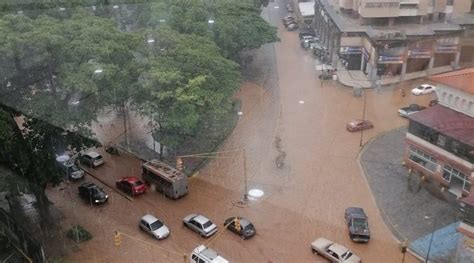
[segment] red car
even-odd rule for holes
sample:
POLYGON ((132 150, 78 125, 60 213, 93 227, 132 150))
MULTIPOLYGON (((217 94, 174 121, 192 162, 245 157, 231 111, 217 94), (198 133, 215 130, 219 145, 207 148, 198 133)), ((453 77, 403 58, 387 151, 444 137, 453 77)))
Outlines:
POLYGON ((136 177, 132 176, 133 177, 126 177, 116 182, 116 187, 129 194, 133 196, 139 195, 145 193, 147 189, 146 185, 136 177))
POLYGON ((346 129, 351 132, 354 132, 372 128, 375 126, 370 121, 366 120, 354 120, 352 121, 346 125, 346 129))

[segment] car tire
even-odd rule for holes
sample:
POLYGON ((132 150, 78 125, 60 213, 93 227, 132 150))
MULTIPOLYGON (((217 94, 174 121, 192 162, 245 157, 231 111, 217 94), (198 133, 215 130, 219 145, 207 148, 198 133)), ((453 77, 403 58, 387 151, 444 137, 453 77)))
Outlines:
POLYGON ((316 251, 316 250, 312 248, 312 250, 313 254, 318 255, 320 254, 316 251))

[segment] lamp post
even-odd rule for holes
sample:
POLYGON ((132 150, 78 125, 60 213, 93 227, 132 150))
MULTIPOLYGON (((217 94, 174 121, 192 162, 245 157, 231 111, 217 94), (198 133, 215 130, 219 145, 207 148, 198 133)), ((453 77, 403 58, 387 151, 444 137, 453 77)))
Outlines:
POLYGON ((428 263, 429 261, 429 256, 431 248, 433 242, 436 225, 436 217, 434 216, 425 216, 425 219, 428 219, 433 218, 433 224, 432 231, 428 248, 427 254, 425 259, 425 263, 428 263))
MULTIPOLYGON (((366 92, 363 90, 362 90, 364 98, 363 107, 362 121, 363 123, 365 122, 366 106, 366 92)), ((360 147, 362 147, 363 143, 363 135, 364 129, 361 130, 360 143, 360 147)))

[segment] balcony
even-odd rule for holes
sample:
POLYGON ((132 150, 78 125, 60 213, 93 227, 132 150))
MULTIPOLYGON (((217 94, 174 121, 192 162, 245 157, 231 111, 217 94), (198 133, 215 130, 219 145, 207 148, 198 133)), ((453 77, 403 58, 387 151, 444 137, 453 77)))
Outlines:
POLYGON ((409 5, 412 4, 419 4, 420 2, 420 0, 401 0, 400 3, 400 5, 409 4, 409 5))

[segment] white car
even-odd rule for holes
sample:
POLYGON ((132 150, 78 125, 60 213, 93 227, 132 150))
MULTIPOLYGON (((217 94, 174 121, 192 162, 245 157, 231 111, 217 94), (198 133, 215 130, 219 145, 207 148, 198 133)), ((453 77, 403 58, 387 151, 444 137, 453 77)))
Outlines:
POLYGON ((164 225, 164 223, 152 215, 148 214, 145 214, 141 219, 139 223, 139 228, 148 233, 154 237, 160 240, 165 238, 169 236, 170 233, 168 227, 164 225))
POLYGON ((198 233, 203 237, 209 237, 217 232, 217 226, 209 219, 202 215, 196 214, 190 214, 183 219, 183 225, 198 233))
POLYGON ((432 85, 428 84, 422 84, 411 90, 411 93, 415 95, 420 95, 427 94, 431 93, 436 90, 436 87, 432 85))
POLYGON ((215 251, 203 245, 200 245, 194 249, 191 255, 190 262, 193 263, 228 263, 230 262, 221 256, 215 251))
POLYGON ((88 151, 81 155, 80 160, 80 162, 93 168, 94 168, 103 164, 104 164, 104 158, 100 154, 95 151, 91 150, 88 151))
POLYGON ((314 254, 318 254, 335 263, 361 263, 361 258, 357 256, 351 251, 345 247, 339 244, 333 242, 324 238, 319 238, 311 243, 311 248, 314 254))

